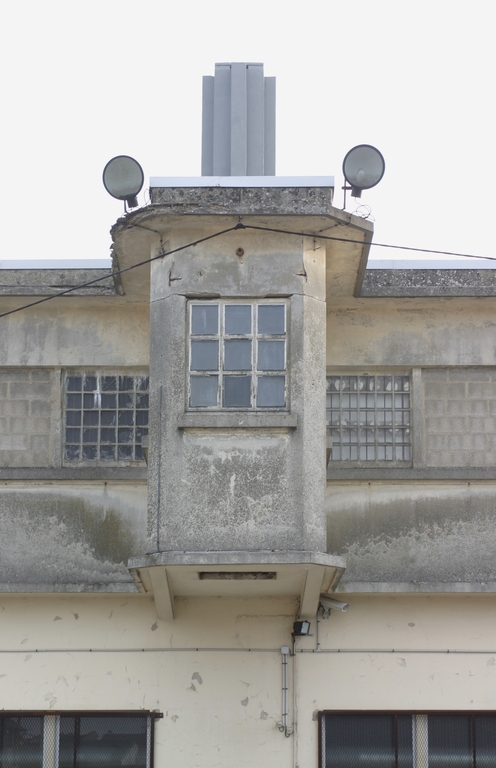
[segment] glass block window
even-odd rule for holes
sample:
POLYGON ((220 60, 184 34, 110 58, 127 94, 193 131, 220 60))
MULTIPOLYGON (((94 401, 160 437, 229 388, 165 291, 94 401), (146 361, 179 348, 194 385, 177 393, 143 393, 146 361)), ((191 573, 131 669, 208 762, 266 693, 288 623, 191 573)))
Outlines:
POLYGON ((287 329, 287 308, 285 303, 279 302, 238 303, 226 301, 222 302, 191 302, 189 306, 189 383, 188 404, 190 408, 233 409, 285 409, 287 405, 287 329))
POLYGON ((403 713, 368 713, 352 714, 324 713, 321 717, 322 768, 368 768, 373 765, 379 768, 436 768, 456 766, 462 768, 473 768, 496 765, 496 715, 492 713, 465 713, 413 714, 403 713))
POLYGON ((69 462, 104 461, 123 462, 144 460, 141 444, 142 437, 148 434, 149 380, 145 375, 110 373, 71 372, 65 375, 65 426, 64 459, 69 462))
POLYGON ((117 768, 124 765, 133 768, 151 768, 154 717, 148 713, 136 714, 107 713, 103 714, 45 716, 41 715, 0 715, 0 768, 117 768))
POLYGON ((399 375, 375 374, 373 375, 332 375, 327 377, 327 391, 326 414, 328 431, 332 439, 331 461, 411 461, 411 442, 410 419, 411 415, 410 386, 410 375, 399 375))

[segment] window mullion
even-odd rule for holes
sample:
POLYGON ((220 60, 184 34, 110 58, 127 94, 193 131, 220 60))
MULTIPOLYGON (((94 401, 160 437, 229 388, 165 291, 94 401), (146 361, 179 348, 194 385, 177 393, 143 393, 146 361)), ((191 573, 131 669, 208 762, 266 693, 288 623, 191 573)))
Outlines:
POLYGON ((219 327, 218 331, 219 347, 219 358, 218 363, 219 369, 217 402, 219 407, 223 407, 224 377, 224 361, 225 329, 225 305, 220 304, 219 310, 219 327))
POLYGON ((473 768, 476 768, 477 761, 476 744, 476 718, 474 713, 472 713, 471 718, 472 742, 472 762, 473 768))
POLYGON ((60 725, 60 717, 47 715, 43 719, 43 768, 58 768, 59 760, 60 725))

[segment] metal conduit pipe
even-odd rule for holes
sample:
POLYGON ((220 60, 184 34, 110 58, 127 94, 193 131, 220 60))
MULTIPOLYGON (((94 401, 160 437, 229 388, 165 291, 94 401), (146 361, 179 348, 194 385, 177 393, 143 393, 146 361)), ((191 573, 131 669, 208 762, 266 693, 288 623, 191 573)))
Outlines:
POLYGON ((288 662, 288 658, 290 654, 290 648, 287 646, 281 646, 282 672, 282 714, 281 721, 277 724, 280 731, 284 733, 287 738, 294 732, 289 726, 289 685, 288 662))

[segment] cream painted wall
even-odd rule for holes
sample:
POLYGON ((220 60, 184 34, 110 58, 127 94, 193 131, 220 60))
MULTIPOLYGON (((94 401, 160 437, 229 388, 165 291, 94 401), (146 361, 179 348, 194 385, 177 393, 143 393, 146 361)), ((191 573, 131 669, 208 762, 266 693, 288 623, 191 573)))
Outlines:
MULTIPOLYGON (((281 646, 289 644, 295 606, 289 600, 178 600, 176 620, 168 625, 157 620, 152 600, 145 596, 92 597, 81 595, 24 597, 3 595, 0 601, 0 706, 10 710, 125 709, 160 709, 165 717, 156 724, 156 766, 203 767, 246 765, 302 766, 317 768, 318 738, 316 711, 327 709, 496 709, 496 598, 487 596, 397 596, 348 596, 352 608, 346 613, 335 613, 321 624, 321 649, 341 649, 341 653, 298 653, 290 662, 290 699, 296 696, 297 734, 287 739, 276 727, 281 715, 281 646), (446 654, 446 649, 469 651, 446 654)), ((296 641, 298 650, 315 648, 316 636, 296 641)))

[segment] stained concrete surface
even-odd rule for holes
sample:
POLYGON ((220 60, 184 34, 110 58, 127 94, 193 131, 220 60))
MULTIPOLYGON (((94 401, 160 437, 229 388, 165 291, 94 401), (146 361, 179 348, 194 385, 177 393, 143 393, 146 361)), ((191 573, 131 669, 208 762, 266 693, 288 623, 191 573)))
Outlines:
POLYGON ((36 484, 5 483, 0 489, 0 584, 8 585, 7 591, 15 591, 15 585, 38 584, 52 584, 63 590, 63 585, 85 585, 89 588, 99 584, 107 584, 112 592, 112 584, 133 582, 126 567, 129 556, 143 554, 145 547, 146 519, 146 486, 102 483, 36 484))
POLYGON ((496 483, 467 483, 395 484, 367 483, 352 485, 344 483, 332 483, 327 488, 328 551, 345 557, 347 566, 343 582, 389 582, 393 583, 496 582, 496 542, 493 534, 496 521, 496 483))

